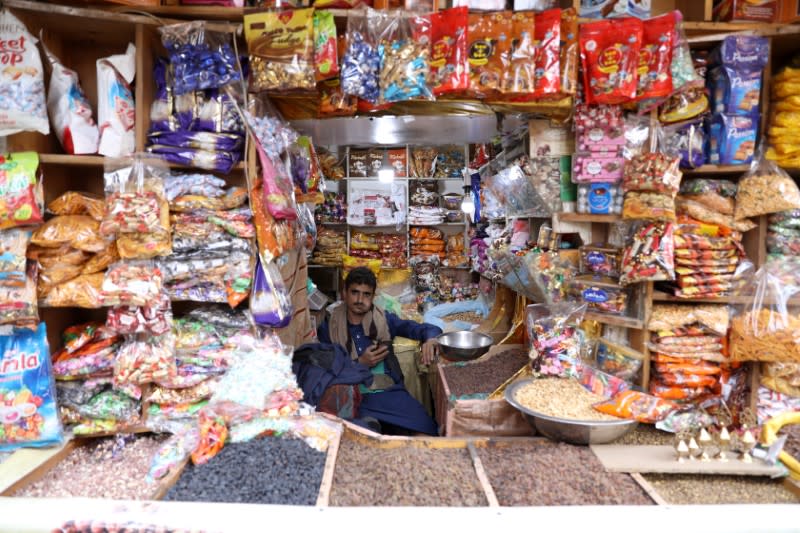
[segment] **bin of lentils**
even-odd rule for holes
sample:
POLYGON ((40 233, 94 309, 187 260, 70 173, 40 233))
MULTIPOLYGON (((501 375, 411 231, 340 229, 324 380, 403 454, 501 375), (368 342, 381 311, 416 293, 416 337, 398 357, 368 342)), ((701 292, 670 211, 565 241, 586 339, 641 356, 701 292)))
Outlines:
POLYGON ((528 352, 521 348, 511 348, 507 350, 500 351, 487 358, 473 362, 448 364, 442 366, 444 377, 451 395, 458 399, 467 396, 483 395, 488 396, 515 374, 529 362, 528 352))
POLYGON ((485 495, 479 482, 468 450, 451 448, 435 449, 410 446, 384 449, 344 439, 339 447, 330 498, 330 505, 335 506, 487 506, 485 495))
POLYGON ((266 437, 239 443, 229 443, 214 457, 203 465, 188 464, 175 485, 165 494, 164 501, 198 501, 228 503, 250 503, 296 505, 315 505, 317 500, 327 454, 315 450, 299 439, 266 437))
POLYGON ((154 455, 167 436, 143 435, 119 435, 115 437, 94 439, 84 444, 80 444, 42 478, 15 493, 18 497, 45 497, 49 498, 72 497, 88 497, 110 499, 138 500, 151 499, 156 489, 155 485, 147 484, 146 477, 154 455))
POLYGON ((488 443, 486 447, 478 447, 477 452, 500 506, 604 505, 651 505, 655 504, 629 474, 608 472, 588 447, 542 441, 508 444, 488 443))

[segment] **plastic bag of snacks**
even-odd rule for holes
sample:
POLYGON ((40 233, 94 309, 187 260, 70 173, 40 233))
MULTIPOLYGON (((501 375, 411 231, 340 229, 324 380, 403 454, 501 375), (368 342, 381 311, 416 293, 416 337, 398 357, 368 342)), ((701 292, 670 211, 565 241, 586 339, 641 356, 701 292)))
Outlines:
POLYGON ((108 247, 108 243, 99 232, 100 224, 97 220, 85 215, 64 215, 54 217, 38 228, 32 235, 31 244, 45 248, 59 248, 66 245, 81 251, 94 253, 102 251, 108 247))
POLYGON ((674 263, 674 246, 673 235, 674 225, 669 222, 648 222, 632 225, 627 245, 624 249, 621 261, 620 285, 626 285, 643 281, 675 280, 674 263))
POLYGON ((48 111, 56 135, 62 147, 67 154, 93 154, 97 152, 99 140, 99 134, 97 125, 92 117, 92 108, 80 85, 76 72, 64 66, 58 58, 43 44, 43 49, 52 69, 48 93, 47 103, 48 111))
POLYGON ((36 45, 38 41, 27 29, 24 24, 7 9, 0 11, 0 40, 6 44, 3 48, 3 68, 0 74, 0 110, 4 117, 3 124, 0 128, 0 136, 7 136, 23 131, 37 131, 45 135, 49 134, 50 130, 46 109, 44 77, 41 59, 36 45))
POLYGON ((586 310, 586 304, 564 303, 550 305, 538 304, 526 306, 526 319, 528 330, 532 343, 532 347, 530 355, 534 372, 544 375, 553 375, 560 376, 564 375, 566 367, 571 366, 580 356, 580 339, 577 326, 581 321, 586 310))
POLYGON ((125 53, 113 55, 97 60, 98 124, 100 136, 98 148, 98 153, 105 156, 113 157, 124 156, 132 153, 135 149, 135 104, 131 84, 135 76, 136 62, 136 51, 134 43, 129 43, 125 53))
POLYGON ((47 210, 56 215, 87 215, 98 221, 102 221, 105 215, 105 203, 104 199, 88 193, 73 191, 67 191, 47 205, 47 210))
POLYGON ((173 71, 173 91, 178 95, 209 89, 218 89, 230 83, 240 81, 242 78, 238 60, 231 45, 231 35, 210 30, 204 21, 187 22, 159 27, 162 42, 168 53, 173 71))
POLYGON ((682 175, 679 169, 679 159, 658 152, 654 153, 643 153, 635 156, 626 162, 623 177, 623 188, 624 192, 637 191, 648 191, 674 195, 678 192, 682 175))
POLYGON ((640 422, 653 424, 663 419, 674 410, 678 409, 678 405, 670 401, 633 390, 627 390, 619 393, 609 400, 594 405, 593 407, 600 412, 623 418, 636 420, 640 422))
POLYGON ((597 368, 602 371, 629 382, 633 381, 642 366, 644 357, 641 353, 626 346, 623 346, 601 338, 598 343, 595 359, 597 368))
POLYGON ((31 232, 23 229, 14 229, 0 232, 0 283, 9 282, 24 282, 26 274, 26 252, 31 236, 31 232))
MULTIPOLYGON (((501 88, 503 93, 529 94, 534 92, 537 54, 535 16, 533 12, 517 12, 512 14, 511 25, 511 41, 516 44, 513 48, 513 53, 509 55, 509 60, 505 62, 505 67, 502 75, 501 88)), ((543 56, 546 50, 543 44, 539 50, 543 56)))
POLYGON ((775 163, 766 159, 762 152, 752 163, 747 173, 740 178, 736 195, 735 219, 738 219, 800 208, 800 190, 792 178, 775 163))
POLYGON ((0 172, 6 184, 0 194, 0 229, 6 229, 11 227, 38 224, 42 222, 43 200, 43 194, 40 180, 36 180, 39 163, 38 153, 32 152, 21 152, 0 156, 0 172))
POLYGON ((729 316, 727 308, 721 305, 691 305, 660 304, 654 305, 648 325, 649 331, 670 331, 695 325, 699 325, 721 337, 727 334, 729 323, 729 316))
POLYGON ((278 267, 273 261, 264 266, 259 258, 256 267, 255 276, 250 303, 250 311, 254 321, 260 325, 278 328, 287 326, 293 314, 293 308, 288 294, 278 267))
POLYGON ((755 274, 748 288, 749 303, 740 310, 739 314, 731 320, 730 349, 731 359, 741 361, 800 362, 800 339, 797 334, 800 323, 800 317, 795 310, 787 307, 788 300, 795 294, 797 287, 784 285, 780 279, 770 274, 766 268, 762 267, 755 274))
POLYGON ((432 28, 431 43, 430 73, 432 82, 432 90, 434 95, 438 95, 463 91, 469 88, 469 70, 467 54, 467 35, 465 29, 468 24, 468 10, 466 6, 436 11, 430 14, 432 28))
POLYGON ((141 398, 141 391, 135 386, 162 380, 168 380, 176 375, 175 351, 174 346, 175 338, 171 333, 158 337, 146 336, 132 337, 125 341, 117 352, 115 359, 113 385, 115 389, 129 393, 133 392, 135 399, 141 398))
POLYGON ((0 284, 0 324, 17 324, 21 326, 34 324, 39 320, 37 300, 37 277, 38 269, 35 261, 28 261, 25 276, 22 280, 7 279, 0 284))
POLYGON ((55 389, 45 324, 41 322, 35 331, 21 329, 13 335, 0 335, 0 352, 2 356, 0 395, 0 404, 3 412, 0 439, 0 450, 5 451, 27 446, 39 447, 60 444, 63 438, 60 421, 56 410, 55 389))
POLYGON ((649 19, 643 22, 643 33, 638 70, 638 76, 637 99, 663 98, 672 93, 673 89, 672 71, 671 71, 673 48, 672 44, 675 38, 675 17, 672 12, 667 14, 649 19))
POLYGON ((93 274, 81 275, 64 283, 52 287, 42 298, 43 304, 49 307, 67 307, 98 308, 104 305, 102 286, 104 279, 104 273, 100 272, 93 274))
POLYGON ((157 161, 152 161, 157 166, 150 168, 151 163, 138 157, 133 160, 132 166, 106 172, 105 179, 106 203, 105 215, 100 227, 101 234, 108 235, 130 233, 158 233, 169 232, 169 205, 166 199, 163 178, 166 168, 157 161))
POLYGON ((715 180, 700 178, 682 180, 680 188, 681 195, 708 208, 718 212, 724 215, 734 215, 734 210, 737 187, 735 183, 725 180, 715 180))
POLYGON ((393 17, 393 23, 383 28, 379 36, 377 49, 381 66, 379 77, 380 93, 380 102, 394 102, 415 99, 435 99, 428 84, 430 51, 430 18, 425 16, 407 15, 396 13, 393 17))
POLYGON ((144 306, 158 299, 161 293, 163 284, 163 274, 153 261, 137 261, 121 262, 111 265, 105 273, 102 285, 103 300, 106 305, 121 305, 144 306))
POLYGON ((162 335, 170 331, 172 324, 172 313, 169 295, 162 291, 161 295, 144 306, 115 306, 108 310, 106 321, 106 327, 121 334, 149 333, 153 335, 162 335))
POLYGON ((340 75, 342 91, 346 94, 356 96, 369 102, 376 103, 379 99, 380 93, 379 78, 381 63, 374 31, 380 31, 379 27, 386 26, 389 15, 368 9, 365 15, 347 16, 347 48, 340 65, 340 75))
POLYGON ((617 21, 606 20, 581 24, 579 32, 580 50, 584 76, 584 86, 586 101, 590 104, 618 104, 635 100, 637 93, 639 60, 643 34, 643 22, 635 18, 628 18, 617 21), (614 65, 610 69, 606 64, 605 57, 613 57, 614 65))
POLYGON ((316 82, 314 56, 314 10, 310 8, 288 11, 277 11, 248 14, 244 17, 244 32, 250 54, 250 90, 256 92, 273 90, 306 89, 314 89, 316 82))
POLYGON ((624 197, 622 214, 623 219, 630 220, 641 219, 650 220, 676 221, 675 205, 674 199, 671 194, 664 194, 649 192, 637 192, 628 192, 624 197))

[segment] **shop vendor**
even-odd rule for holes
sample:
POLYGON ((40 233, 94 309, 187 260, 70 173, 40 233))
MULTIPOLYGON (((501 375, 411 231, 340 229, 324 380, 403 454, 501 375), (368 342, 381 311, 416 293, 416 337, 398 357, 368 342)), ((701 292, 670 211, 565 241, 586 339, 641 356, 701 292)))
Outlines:
POLYGON ((427 364, 433 362, 439 350, 435 338, 443 331, 435 326, 401 319, 392 313, 382 311, 373 305, 378 280, 372 271, 364 267, 358 267, 349 272, 344 284, 343 302, 332 313, 329 320, 320 325, 318 335, 320 343, 330 343, 342 346, 354 361, 370 370, 373 378, 369 386, 359 385, 360 399, 359 418, 369 420, 374 419, 380 426, 380 432, 391 434, 438 434, 437 424, 427 413, 425 409, 405 388, 403 375, 392 347, 392 340, 397 336, 421 341, 421 362, 427 364))

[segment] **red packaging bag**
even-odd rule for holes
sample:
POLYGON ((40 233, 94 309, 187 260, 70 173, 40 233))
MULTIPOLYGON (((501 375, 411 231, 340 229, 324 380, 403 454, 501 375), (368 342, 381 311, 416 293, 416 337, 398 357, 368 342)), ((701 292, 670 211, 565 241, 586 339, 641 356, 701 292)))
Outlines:
POLYGON ((432 28, 431 35, 430 73, 434 95, 438 95, 468 90, 469 86, 469 64, 467 60, 467 41, 468 7, 458 7, 435 12, 430 15, 432 28))
POLYGON ((584 77, 585 101, 590 104, 619 104, 634 100, 637 93, 639 56, 643 33, 642 21, 634 17, 613 21, 605 20, 581 24, 579 31, 579 43, 584 77))
POLYGON ((560 47, 561 37, 561 9, 552 9, 535 15, 535 21, 534 36, 536 49, 534 89, 534 99, 545 97, 557 94, 561 91, 561 51, 560 47))
POLYGON ((661 98, 668 96, 673 92, 673 86, 671 70, 673 43, 675 36, 675 18, 673 12, 664 15, 643 21, 643 34, 639 57, 637 99, 661 98))

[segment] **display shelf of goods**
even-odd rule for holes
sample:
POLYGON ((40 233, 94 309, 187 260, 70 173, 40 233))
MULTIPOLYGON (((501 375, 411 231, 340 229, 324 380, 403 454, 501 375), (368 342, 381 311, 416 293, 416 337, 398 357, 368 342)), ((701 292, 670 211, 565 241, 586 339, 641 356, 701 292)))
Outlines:
POLYGON ((622 220, 620 215, 589 214, 579 213, 568 213, 565 212, 557 214, 559 221, 568 222, 578 222, 601 223, 613 223, 622 220))

